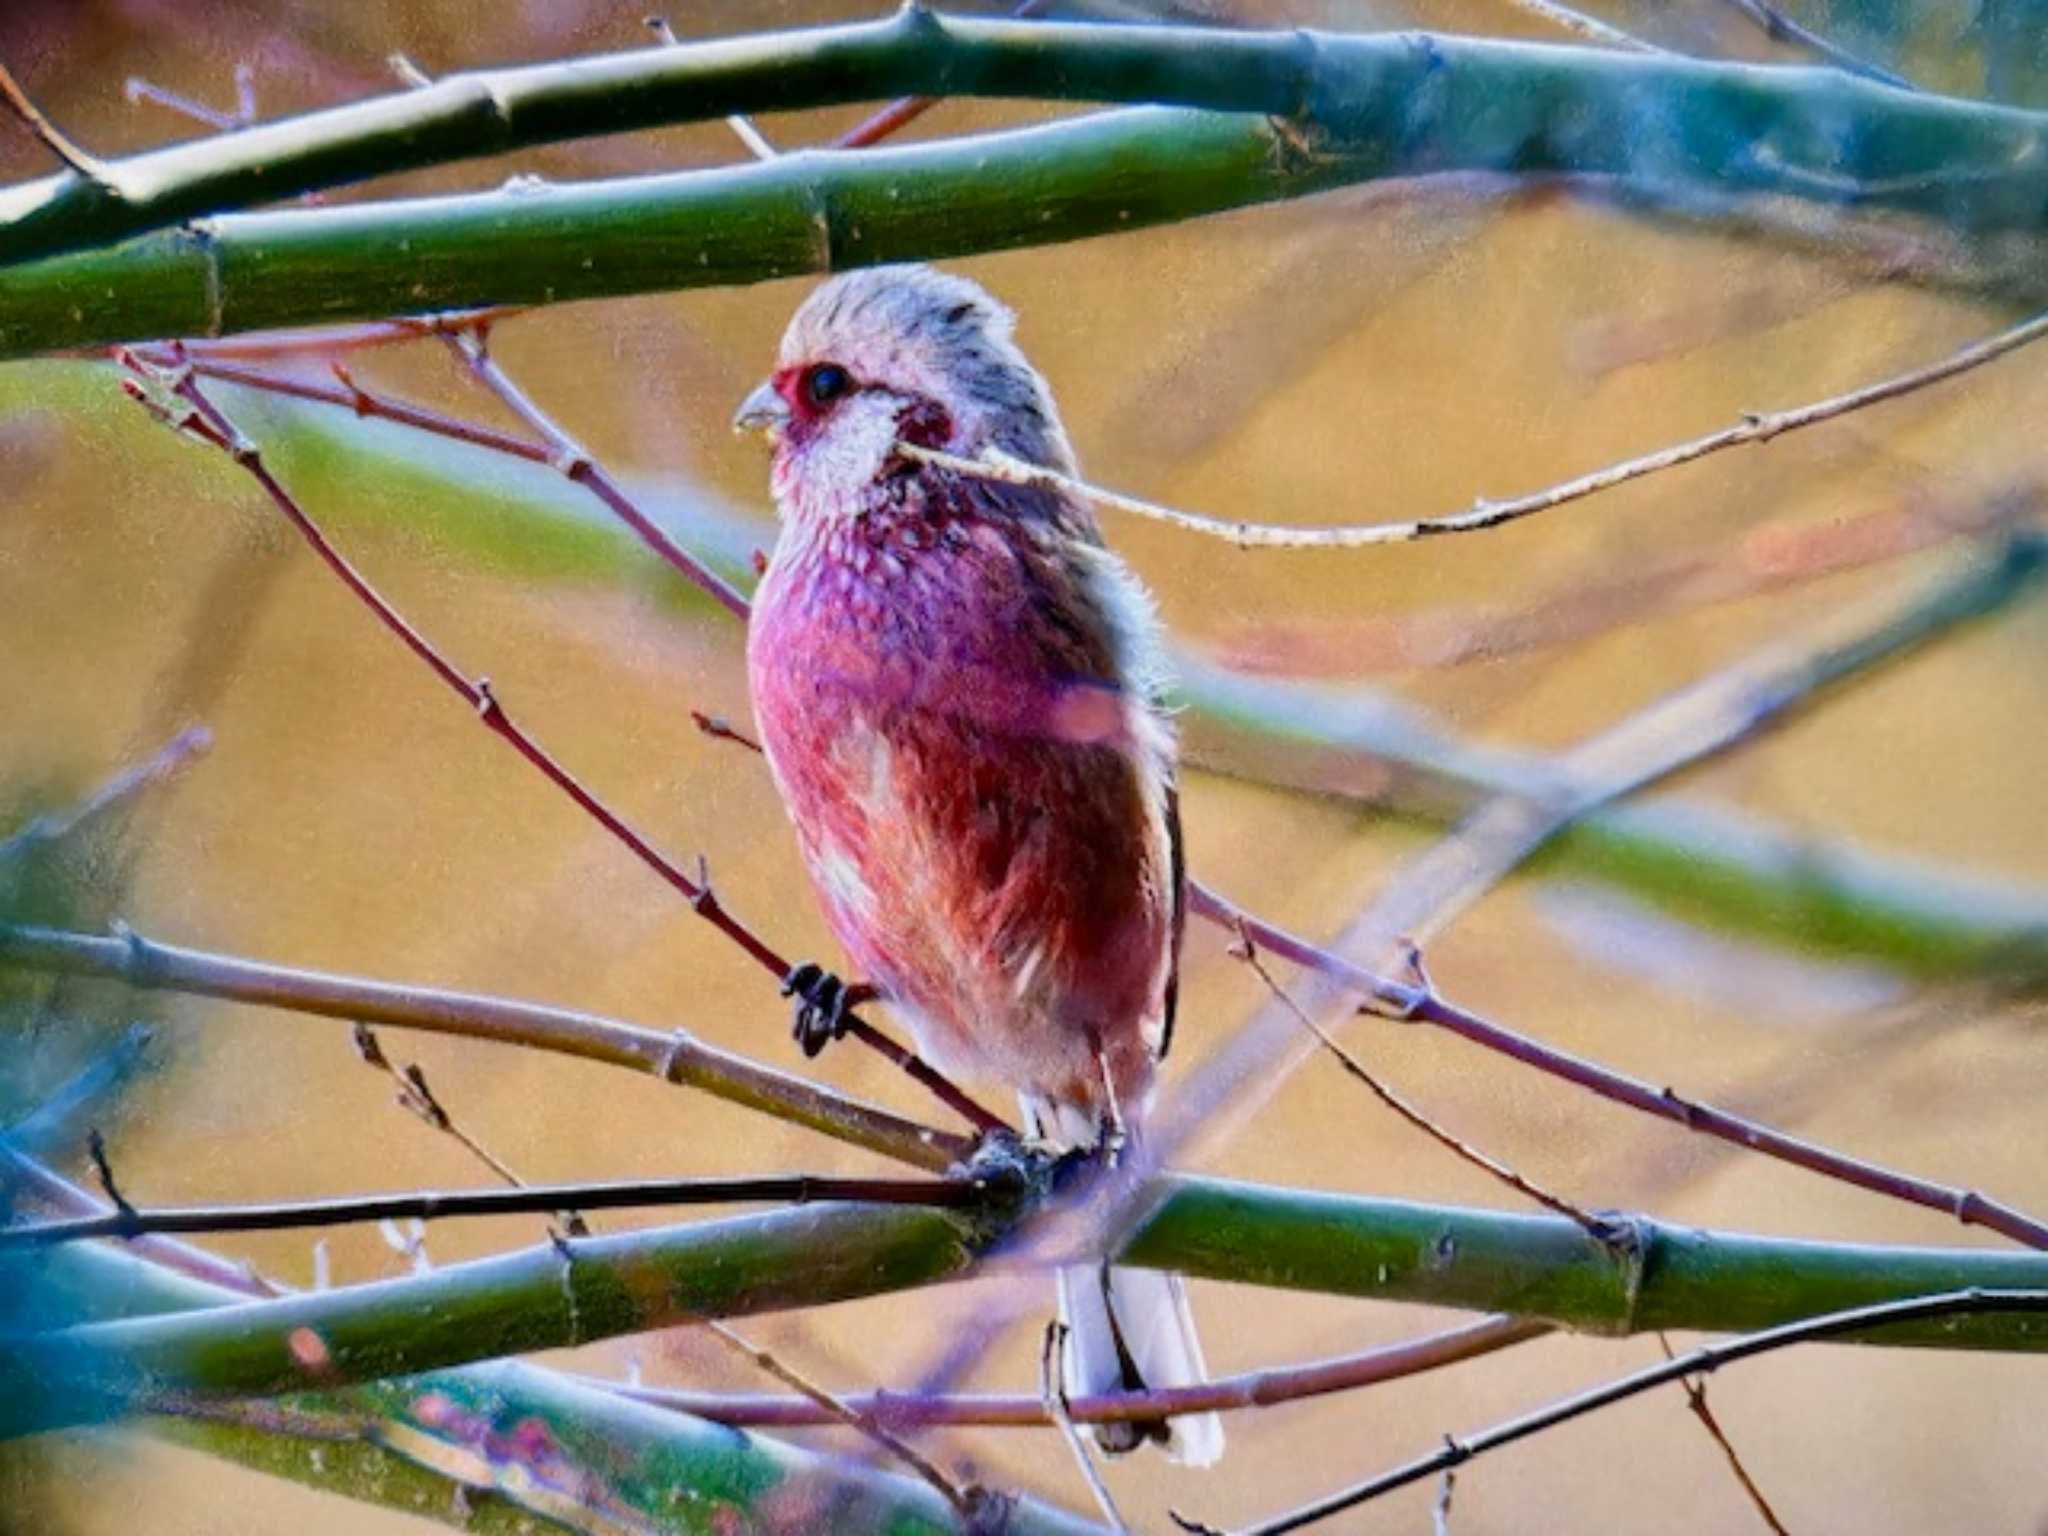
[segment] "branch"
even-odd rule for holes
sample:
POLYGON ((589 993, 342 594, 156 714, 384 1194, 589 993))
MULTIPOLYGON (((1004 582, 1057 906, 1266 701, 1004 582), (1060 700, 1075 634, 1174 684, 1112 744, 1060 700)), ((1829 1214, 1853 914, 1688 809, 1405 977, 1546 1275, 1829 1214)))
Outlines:
POLYGON ((148 759, 113 776, 80 803, 59 814, 39 816, 0 842, 0 869, 39 848, 53 844, 147 788, 169 778, 211 748, 211 734, 203 727, 193 727, 179 733, 148 759))
MULTIPOLYGON (((948 1503, 920 1482, 665 1413, 522 1362, 504 1362, 349 1390, 295 1395, 288 1404, 166 1402, 174 1416, 147 1421, 150 1433, 272 1474, 487 1536, 530 1536, 536 1525, 611 1532, 745 1527, 769 1532, 829 1528, 850 1536, 959 1536, 960 1525, 948 1503), (703 1524, 677 1523, 683 1510, 702 1517, 703 1524)), ((238 1295, 168 1274, 122 1250, 83 1248, 56 1254, 40 1275, 90 1315, 219 1307, 238 1295)), ((1007 1509, 1009 1536, 1101 1536, 1101 1528, 1031 1499, 1017 1499, 1007 1509)))
POLYGON ((653 50, 448 79, 427 88, 122 161, 135 194, 117 205, 91 198, 60 177, 0 193, 0 256, 19 262, 200 214, 417 165, 595 131, 916 91, 1185 102, 1224 111, 1143 108, 941 143, 858 153, 804 152, 736 169, 201 219, 185 229, 15 266, 0 302, 0 355, 171 335, 204 336, 301 323, 721 285, 905 259, 934 259, 1136 228, 1370 180, 1509 167, 1522 178, 1603 177, 1654 203, 1767 191, 1830 207, 1903 209, 1969 232, 2038 231, 2048 192, 2048 118, 2012 109, 1895 91, 1841 75, 1418 34, 1349 36, 940 19, 908 8, 891 21, 653 50), (77 292, 106 296, 81 311, 77 292))
MULTIPOLYGON (((250 1303, 232 1311, 135 1318, 10 1338, 0 1353, 0 1436, 150 1407, 163 1402, 319 1390, 701 1320, 825 1304, 961 1278, 1019 1216, 971 1225, 955 1212, 836 1204, 588 1239, 568 1239, 398 1279, 250 1303)), ((1204 1278, 1519 1315, 1608 1334, 1664 1329, 1741 1331, 1853 1306, 1962 1288, 2048 1289, 2048 1258, 2032 1254, 1818 1243, 1708 1232, 1628 1216, 1626 1259, 1569 1220, 1171 1177, 1150 1191, 1159 1201, 1117 1261, 1204 1278)), ((1991 1317, 1885 1330, 1878 1342, 1944 1348, 2048 1351, 2048 1320, 1991 1317)))
MULTIPOLYGON (((1360 1485, 1244 1531, 1240 1536, 1280 1536, 1471 1460, 1477 1456, 1664 1385, 1792 1345, 1878 1331, 1902 1324, 2002 1312, 2017 1315, 2048 1314, 2048 1291, 1963 1289, 1844 1310, 1771 1329, 1729 1342, 1699 1348, 1474 1435, 1446 1438, 1442 1449, 1360 1485)), ((1213 1533, 1213 1528, 1176 1518, 1184 1530, 1213 1533)))
POLYGON ((968 1210, 987 1204, 992 1188, 986 1179, 891 1180, 802 1175, 770 1175, 753 1177, 610 1181, 454 1191, 426 1191, 256 1204, 145 1208, 118 1201, 115 1209, 99 1216, 0 1227, 0 1249, 43 1246, 93 1238, 131 1238, 147 1234, 194 1234, 274 1231, 398 1219, 441 1220, 521 1214, 643 1209, 653 1207, 759 1203, 801 1205, 832 1201, 968 1210))
POLYGON ((112 938, 0 924, 0 966, 115 979, 139 988, 180 992, 282 1008, 352 1023, 357 1021, 549 1050, 648 1073, 919 1167, 941 1172, 969 1152, 966 1138, 930 1129, 822 1087, 705 1044, 683 1029, 655 1030, 585 1013, 514 1000, 298 970, 149 940, 130 929, 112 938))
POLYGON ((1025 461, 992 446, 973 459, 906 442, 896 443, 895 452, 906 458, 967 475, 1023 486, 1050 486, 1108 508, 1236 544, 1239 548, 1344 549, 1408 542, 1431 536, 1489 530, 1733 447, 1765 443, 1778 436, 1835 419, 1938 383, 1997 359, 2048 334, 2048 315, 2042 315, 1967 347, 1938 362, 1812 404, 1770 413, 1746 413, 1736 425, 1592 472, 1541 491, 1503 502, 1482 497, 1466 512, 1427 519, 1374 524, 1310 527, 1284 526, 1216 518, 1121 494, 1025 461))
MULTIPOLYGON (((1549 1334, 1550 1325, 1534 1320, 1495 1315, 1421 1338, 1302 1366, 1270 1368, 1186 1386, 1068 1398, 1065 1406, 1074 1422, 1084 1424, 1142 1421, 1193 1413, 1261 1408, 1364 1387, 1439 1369, 1549 1334)), ((1053 1422, 1043 1398, 1036 1394, 934 1396, 911 1393, 876 1392, 845 1396, 844 1404, 889 1426, 955 1425, 985 1427, 1046 1428, 1053 1422)), ((839 1419, 807 1398, 698 1392, 606 1383, 626 1397, 673 1411, 740 1427, 798 1427, 828 1425, 839 1419)))

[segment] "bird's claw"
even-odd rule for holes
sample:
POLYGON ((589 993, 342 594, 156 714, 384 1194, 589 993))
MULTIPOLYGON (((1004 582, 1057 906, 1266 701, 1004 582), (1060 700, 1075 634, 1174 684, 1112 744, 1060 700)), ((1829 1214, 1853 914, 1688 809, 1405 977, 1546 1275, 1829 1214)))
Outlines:
POLYGON ((806 962, 793 967, 782 983, 782 996, 795 998, 792 1035, 807 1058, 815 1058, 829 1043, 843 1037, 850 1025, 850 1012, 864 996, 867 989, 851 986, 816 963, 806 962))

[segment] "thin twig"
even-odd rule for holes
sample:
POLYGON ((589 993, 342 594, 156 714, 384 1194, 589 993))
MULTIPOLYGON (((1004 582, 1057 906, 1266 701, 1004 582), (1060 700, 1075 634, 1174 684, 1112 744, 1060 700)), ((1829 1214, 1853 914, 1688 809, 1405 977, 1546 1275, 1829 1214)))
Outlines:
POLYGON ((1509 6, 1538 18, 1551 26, 1586 40, 1631 51, 1661 53, 1665 51, 1606 22, 1551 0, 1505 0, 1509 6))
MULTIPOLYGON (((402 1070, 384 1051, 373 1030, 359 1020, 353 1025, 352 1042, 363 1063, 386 1074, 396 1088, 395 1103, 432 1129, 448 1136, 510 1187, 526 1187, 528 1182, 457 1122, 433 1090, 418 1063, 408 1063, 402 1070)), ((580 1212, 565 1210, 555 1213, 569 1237, 590 1235, 580 1212)))
POLYGON ((761 1370, 793 1389, 833 1420, 851 1427, 903 1464, 944 1497, 971 1527, 976 1499, 898 1435, 836 1395, 816 1385, 768 1351, 717 1319, 704 1319, 704 1326, 716 1337, 761 1370))
MULTIPOLYGON (((1439 1369, 1546 1335, 1551 1326, 1531 1318, 1497 1315, 1415 1339, 1299 1366, 1270 1368, 1178 1387, 1090 1395, 1068 1400, 1069 1417, 1081 1424, 1150 1421, 1193 1413, 1258 1409, 1356 1389, 1439 1369)), ((1052 1426, 1046 1405, 1040 1395, 937 1395, 879 1392, 845 1397, 846 1405, 887 1425, 949 1425, 1040 1429, 1052 1426)), ((833 1419, 802 1398, 747 1396, 617 1384, 620 1393, 673 1411, 743 1427, 805 1427, 830 1423, 833 1419)))
POLYGON ((1392 1111, 1457 1156, 1537 1204, 1576 1223, 1601 1245, 1612 1248, 1618 1240, 1616 1224, 1599 1218, 1570 1201, 1530 1181, 1516 1170, 1443 1128, 1382 1081, 1325 1030, 1272 975, 1261 958, 1248 926, 1242 926, 1231 953, 1254 973, 1275 1000, 1298 1020, 1342 1068, 1392 1111))
POLYGON ((179 733, 144 762, 117 773, 80 803, 61 813, 40 816, 0 842, 0 869, 42 847, 59 842, 87 823, 112 810, 141 791, 175 775, 212 747, 211 733, 203 727, 193 727, 179 733))
POLYGON ((451 350, 477 380, 548 446, 548 463, 572 483, 586 489, 678 573, 744 622, 750 604, 737 590, 682 547, 639 508, 607 470, 503 371, 489 350, 487 328, 475 327, 448 334, 445 338, 451 350))
POLYGON ((1767 441, 1913 392, 1967 372, 2048 335, 2048 313, 1969 346, 1936 363, 1820 401, 1772 413, 1746 413, 1736 425, 1583 475, 1528 495, 1503 502, 1480 497, 1467 512, 1429 519, 1373 524, 1293 527, 1210 517, 1115 492, 1022 460, 992 446, 971 458, 901 441, 894 448, 903 458, 1007 484, 1056 488, 1106 507, 1249 548, 1355 548, 1406 542, 1434 535, 1475 532, 1498 527, 1733 447, 1767 441))
MULTIPOLYGON (((776 152, 751 118, 743 113, 732 113, 725 116, 725 122, 734 134, 757 159, 775 159, 776 152)), ((680 46, 681 41, 665 17, 654 15, 646 18, 646 23, 665 47, 680 46)))
MULTIPOLYGON (((1364 1483, 1251 1528, 1240 1536, 1280 1536, 1471 1460, 1477 1456, 1664 1385, 1789 1346, 1915 1321, 1982 1312, 2048 1313, 2048 1291, 1971 1289, 1873 1304, 1800 1320, 1717 1344, 1704 1346, 1467 1437, 1446 1436, 1443 1448, 1364 1483)), ((1174 1515, 1185 1530, 1207 1532, 1215 1529, 1174 1515)))
POLYGON ((232 112, 221 111, 191 97, 138 76, 129 76, 124 85, 124 95, 131 104, 146 101, 182 115, 222 132, 246 128, 258 121, 253 69, 246 61, 237 65, 234 70, 237 104, 232 112))
POLYGON ((1548 649, 1611 632, 1630 621, 1674 615, 1754 597, 1884 563, 2012 523, 2014 508, 2007 499, 1974 494, 1965 499, 1914 494, 1897 504, 1816 524, 1791 518, 1755 525, 1732 543, 1637 563, 1629 573, 1570 582, 1522 605, 1424 610, 1412 613, 1302 623, 1262 620, 1227 637, 1213 653, 1219 662, 1239 672, 1303 679, 1349 677, 1385 671, 1453 667, 1548 649))
POLYGON ((32 135, 73 172, 117 198, 121 195, 106 163, 92 155, 62 133, 33 102, 5 66, 0 64, 0 104, 4 104, 32 135))
POLYGON ((1045 1414, 1060 1431, 1102 1515, 1118 1536, 1130 1536, 1130 1530, 1075 1424, 1065 1383, 1063 1355, 1067 1326, 1056 1319, 1047 1323, 1043 1340, 1040 1366, 1041 1398, 1045 1414))
MULTIPOLYGON (((1682 1377, 1678 1380, 1686 1395, 1689 1409, 1724 1455, 1732 1473, 1767 1527, 1777 1536, 1791 1536, 1748 1470, 1708 1404, 1704 1381, 1682 1377)), ((1667 1360, 1676 1358, 1667 1336, 1660 1331, 1656 1337, 1667 1360)))
POLYGON ((373 1221, 438 1220, 582 1210, 614 1210, 743 1203, 792 1204, 838 1201, 959 1209, 975 1207, 989 1199, 993 1186, 981 1179, 869 1179, 803 1175, 620 1181, 517 1186, 479 1190, 427 1191, 256 1204, 142 1208, 129 1205, 112 1182, 101 1155, 95 1155, 108 1195, 118 1208, 111 1214, 92 1218, 0 1227, 0 1247, 40 1246, 86 1239, 132 1237, 150 1233, 187 1234, 275 1231, 373 1221))
MULTIPOLYGON (((130 368, 143 377, 133 382, 132 395, 177 428, 227 452, 255 481, 328 567, 371 613, 450 689, 475 710, 481 722, 511 746, 687 901, 692 909, 779 980, 791 974, 791 964, 721 904, 707 877, 689 875, 573 776, 503 709, 486 678, 469 679, 388 602, 334 545, 310 515, 271 472, 258 449, 200 389, 195 372, 179 368, 166 375, 134 354, 126 355, 130 368), (182 416, 151 395, 151 384, 181 401, 190 414, 182 416)), ((980 1131, 1002 1128, 1005 1124, 919 1058, 862 1021, 850 1019, 847 1031, 891 1060, 980 1131)), ((706 571, 713 592, 724 585, 706 571)), ((648 524, 642 538, 660 532, 648 524)), ((576 479, 573 463, 564 470, 576 479)))
MULTIPOLYGON (((178 345, 190 362, 229 362, 301 357, 329 357, 341 353, 392 346, 494 325, 527 312, 519 306, 498 306, 337 326, 253 332, 240 336, 183 340, 178 345)), ((176 360, 166 346, 145 346, 134 349, 163 366, 173 366, 176 360)))
POLYGON ((518 1000, 302 970, 153 941, 125 926, 116 938, 0 924, 0 965, 114 979, 134 987, 214 997, 345 1021, 372 1023, 547 1050, 644 1072, 931 1171, 943 1171, 972 1150, 966 1137, 926 1127, 816 1084, 705 1044, 683 1029, 655 1030, 596 1015, 518 1000))
POLYGON ((1723 4, 1737 11, 1761 28, 1772 40, 1794 46, 1842 71, 1909 91, 1917 89, 1911 81, 1891 70, 1859 56, 1803 25, 1766 0, 1722 0, 1723 4))
MULTIPOLYGON (((251 1267, 230 1262, 210 1252, 167 1236, 144 1235, 133 1240, 131 1251, 161 1267, 246 1296, 266 1298, 286 1294, 286 1288, 257 1274, 251 1267)), ((66 1219, 97 1217, 116 1208, 40 1163, 0 1143, 0 1186, 16 1186, 46 1208, 66 1219)))

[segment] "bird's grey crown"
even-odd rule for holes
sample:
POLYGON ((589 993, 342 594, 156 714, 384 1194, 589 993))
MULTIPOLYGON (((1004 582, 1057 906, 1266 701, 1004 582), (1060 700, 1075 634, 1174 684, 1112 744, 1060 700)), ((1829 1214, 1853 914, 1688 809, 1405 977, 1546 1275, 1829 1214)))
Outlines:
POLYGON ((1012 313, 973 281, 921 265, 886 265, 858 270, 830 278, 807 298, 790 322, 780 350, 783 367, 831 361, 845 367, 858 381, 945 403, 960 429, 955 446, 970 453, 990 443, 1032 463, 1072 473, 1073 457, 1047 386, 1014 343, 1012 313))

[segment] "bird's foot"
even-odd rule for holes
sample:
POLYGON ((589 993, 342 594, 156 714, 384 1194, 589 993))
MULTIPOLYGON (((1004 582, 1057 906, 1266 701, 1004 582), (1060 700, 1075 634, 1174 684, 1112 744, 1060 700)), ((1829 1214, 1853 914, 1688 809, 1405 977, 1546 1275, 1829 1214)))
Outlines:
POLYGON ((807 1058, 815 1058, 827 1044, 844 1036, 849 1027, 851 1010, 875 997, 875 988, 864 984, 848 984, 816 963, 806 962, 793 967, 783 981, 781 995, 795 999, 792 1035, 807 1058))

